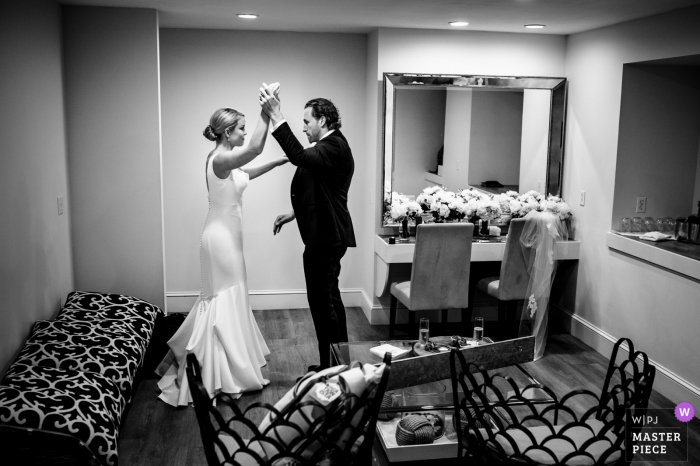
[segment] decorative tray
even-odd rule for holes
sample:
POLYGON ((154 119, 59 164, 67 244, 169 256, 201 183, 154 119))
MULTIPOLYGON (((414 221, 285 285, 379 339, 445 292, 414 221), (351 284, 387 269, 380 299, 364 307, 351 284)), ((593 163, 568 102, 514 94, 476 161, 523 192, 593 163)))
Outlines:
MULTIPOLYGON (((453 429, 448 429, 445 435, 435 441, 431 444, 399 446, 396 441, 396 427, 401 418, 397 418, 389 421, 377 421, 377 435, 390 462, 401 462, 436 459, 456 458, 458 450, 458 446, 456 440, 456 434, 453 429)), ((452 426, 452 414, 446 412, 445 421, 446 426, 452 426)))

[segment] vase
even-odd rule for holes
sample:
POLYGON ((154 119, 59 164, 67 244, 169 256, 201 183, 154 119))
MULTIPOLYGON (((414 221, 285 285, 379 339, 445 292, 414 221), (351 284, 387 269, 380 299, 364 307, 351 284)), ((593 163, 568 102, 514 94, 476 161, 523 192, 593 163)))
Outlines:
POLYGON ((418 226, 422 224, 423 220, 424 219, 420 216, 416 216, 414 219, 414 223, 415 227, 414 234, 417 234, 417 230, 418 226))
POLYGON ((403 219, 401 223, 401 230, 400 234, 401 238, 408 238, 409 236, 408 219, 403 219))
POLYGON ((482 220, 480 229, 479 234, 481 236, 489 236, 489 221, 487 220, 482 220))

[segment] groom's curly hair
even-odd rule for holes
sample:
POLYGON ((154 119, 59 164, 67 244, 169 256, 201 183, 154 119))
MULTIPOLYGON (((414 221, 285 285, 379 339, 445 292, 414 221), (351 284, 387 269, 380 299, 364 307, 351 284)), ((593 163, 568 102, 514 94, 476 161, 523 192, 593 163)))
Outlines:
POLYGON ((313 117, 318 119, 323 115, 326 119, 326 123, 329 130, 340 129, 342 125, 339 111, 332 101, 324 98, 316 98, 310 100, 306 103, 304 108, 311 108, 313 117))

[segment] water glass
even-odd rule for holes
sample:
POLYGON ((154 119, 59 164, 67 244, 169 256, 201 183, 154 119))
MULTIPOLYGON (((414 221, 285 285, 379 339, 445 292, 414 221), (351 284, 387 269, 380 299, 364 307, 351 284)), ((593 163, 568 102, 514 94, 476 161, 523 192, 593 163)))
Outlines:
POLYGON ((631 231, 631 219, 626 217, 621 218, 620 227, 620 232, 625 233, 630 233, 631 231))
POLYGON ((483 338, 484 322, 484 321, 483 317, 476 317, 474 321, 473 339, 478 342, 481 342, 483 338))
POLYGON ((663 220, 665 220, 666 226, 666 232, 671 235, 673 235, 675 230, 675 219, 672 217, 667 217, 663 220))
POLYGON ((643 232, 651 232, 655 231, 656 227, 656 223, 654 218, 652 217, 645 217, 644 220, 644 228, 643 232))
POLYGON ((633 217, 632 220, 632 228, 631 232, 634 233, 642 233, 643 231, 643 219, 640 217, 633 217))
POLYGON ((421 318, 419 326, 419 344, 423 346, 429 341, 429 318, 421 318))
POLYGON ((656 220, 655 226, 656 224, 656 231, 664 233, 667 231, 666 228, 666 222, 664 218, 660 217, 656 220))

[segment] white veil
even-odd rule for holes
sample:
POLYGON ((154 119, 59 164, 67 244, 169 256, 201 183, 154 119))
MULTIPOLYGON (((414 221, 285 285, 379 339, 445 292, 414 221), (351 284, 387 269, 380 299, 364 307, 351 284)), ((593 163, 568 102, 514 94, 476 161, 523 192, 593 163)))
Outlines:
POLYGON ((557 265, 557 254, 556 241, 568 241, 568 230, 565 224, 556 213, 533 211, 525 215, 526 221, 520 241, 523 254, 527 264, 530 278, 527 290, 527 301, 522 313, 519 333, 519 337, 535 335, 535 361, 543 356, 547 338, 547 334, 550 292, 557 265))

